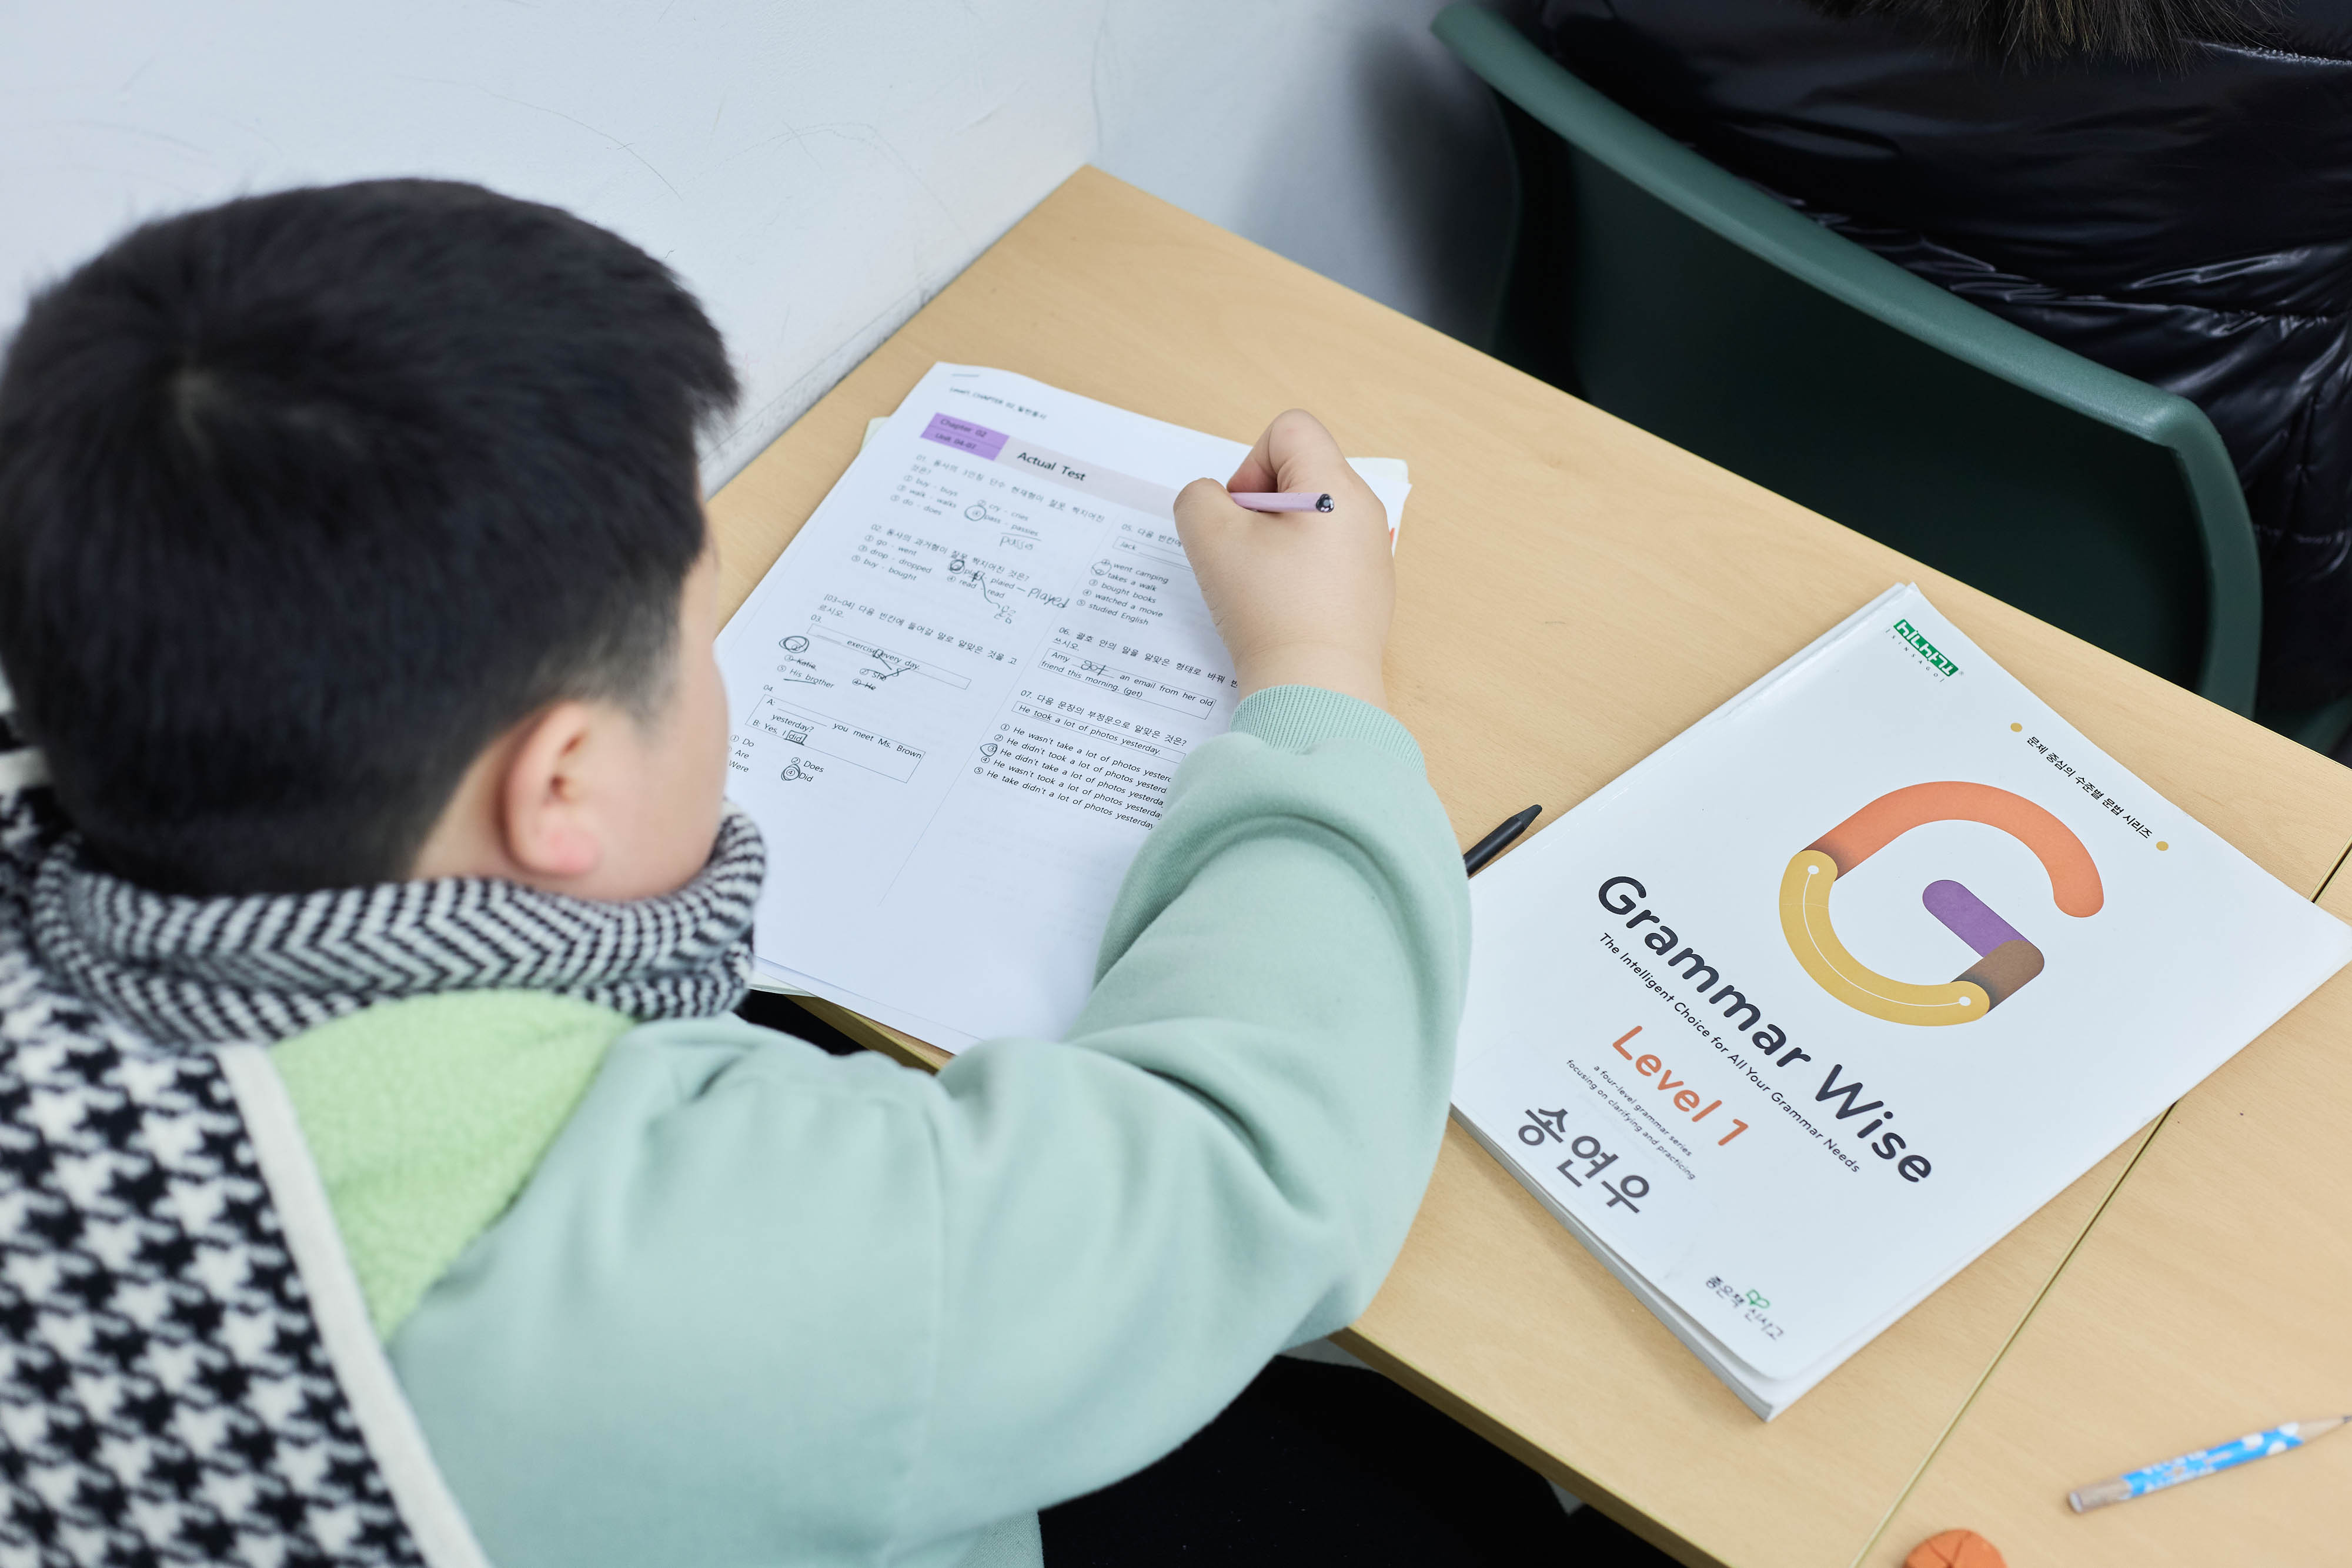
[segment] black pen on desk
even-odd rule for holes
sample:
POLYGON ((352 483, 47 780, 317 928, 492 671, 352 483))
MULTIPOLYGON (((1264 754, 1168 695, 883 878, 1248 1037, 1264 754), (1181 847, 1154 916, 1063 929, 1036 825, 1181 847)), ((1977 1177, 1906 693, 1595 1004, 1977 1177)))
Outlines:
POLYGON ((1541 814, 1543 808, 1539 804, 1533 805, 1508 818, 1464 853, 1465 876, 1475 875, 1514 841, 1541 814))

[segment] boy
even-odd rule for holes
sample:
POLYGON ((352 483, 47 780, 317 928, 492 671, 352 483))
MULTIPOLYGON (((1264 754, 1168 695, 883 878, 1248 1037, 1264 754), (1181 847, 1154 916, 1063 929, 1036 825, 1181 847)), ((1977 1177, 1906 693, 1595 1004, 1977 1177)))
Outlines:
POLYGON ((1400 1245, 1437 1150, 1468 934, 1460 862, 1410 737, 1379 707, 1391 580, 1381 511, 1311 418, 1284 414, 1232 478, 1237 488, 1330 490, 1338 513, 1307 522, 1244 512, 1205 479, 1182 493, 1177 519, 1245 694, 1231 735, 1199 747, 1129 875, 1102 943, 1097 990, 1067 1041, 990 1040, 932 1078, 871 1057, 844 1060, 724 1016, 740 994, 761 848, 721 798, 728 724, 693 437, 735 394, 716 333, 657 263, 568 214, 457 184, 383 182, 253 198, 139 229, 34 302, 0 371, 0 661, 53 786, 16 802, 1 969, 3 1246, 48 1272, 0 1274, 0 1404, 40 1413, 51 1483, 18 1516, 124 1563, 152 1553, 539 1564, 1036 1561, 1035 1511, 1147 1465, 1212 1417, 1277 1349, 1339 1328, 1363 1307, 1400 1245))

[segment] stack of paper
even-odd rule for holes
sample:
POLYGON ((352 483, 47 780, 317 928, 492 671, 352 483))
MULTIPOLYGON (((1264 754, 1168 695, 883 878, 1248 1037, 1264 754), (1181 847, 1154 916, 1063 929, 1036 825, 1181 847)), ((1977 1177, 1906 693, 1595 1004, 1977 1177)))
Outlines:
MULTIPOLYGON (((823 996, 950 1051, 992 1034, 1060 1035, 1085 1002, 1101 931, 1118 884, 1185 755, 1228 727, 1236 700, 1233 673, 1173 528, 1172 501, 1183 484, 1233 473, 1248 446, 1149 419, 1002 371, 938 364, 877 431, 718 641, 734 717, 730 795, 752 813, 767 838, 771 868, 754 933, 764 982, 823 996)), ((1356 460, 1396 529, 1409 487, 1402 462, 1356 460)))
POLYGON ((1455 1115, 1753 1410, 1769 1419, 2352 959, 2352 931, 2258 868, 2092 746, 1906 586, 1889 592, 1605 788, 1472 883, 1475 945, 1454 1090, 1455 1115))

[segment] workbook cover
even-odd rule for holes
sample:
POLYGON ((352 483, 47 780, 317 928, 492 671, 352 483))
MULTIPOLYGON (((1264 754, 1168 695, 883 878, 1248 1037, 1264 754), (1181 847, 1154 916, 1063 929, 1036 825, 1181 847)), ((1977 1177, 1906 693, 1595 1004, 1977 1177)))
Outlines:
POLYGON ((1768 1418, 2098 1161, 2352 958, 2352 930, 2271 876, 2095 748, 1906 586, 1885 595, 1569 813, 1473 883, 1475 945, 1454 1091, 1455 1113, 1745 1400, 1768 1418))

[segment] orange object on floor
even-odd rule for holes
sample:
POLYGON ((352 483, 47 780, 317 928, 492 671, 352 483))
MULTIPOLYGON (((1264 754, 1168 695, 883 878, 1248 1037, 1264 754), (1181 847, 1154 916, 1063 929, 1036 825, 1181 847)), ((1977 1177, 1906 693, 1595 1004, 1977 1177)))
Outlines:
POLYGON ((1920 1543, 1905 1559, 1905 1568, 2006 1568, 2004 1558, 1990 1542, 1970 1530, 1953 1530, 1941 1532, 1920 1543))

